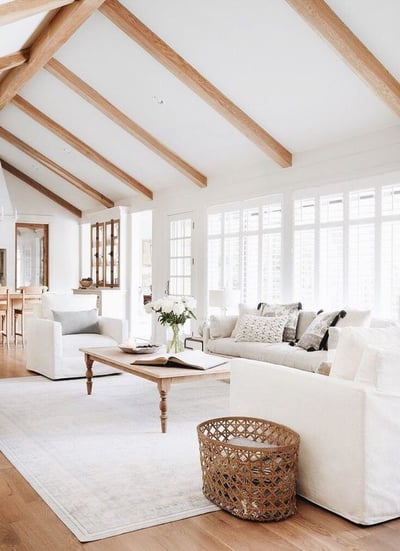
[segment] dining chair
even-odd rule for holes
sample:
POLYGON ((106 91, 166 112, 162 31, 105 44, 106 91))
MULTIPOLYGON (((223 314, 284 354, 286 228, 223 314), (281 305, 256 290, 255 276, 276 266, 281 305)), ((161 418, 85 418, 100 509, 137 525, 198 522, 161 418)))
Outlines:
POLYGON ((20 292, 21 296, 21 299, 18 298, 16 304, 14 301, 12 302, 13 318, 13 328, 14 344, 17 344, 17 337, 21 335, 22 345, 24 348, 25 342, 25 334, 24 330, 25 326, 25 290, 23 287, 20 292), (20 319, 19 330, 18 332, 18 319, 20 319))
POLYGON ((1 335, 1 342, 3 346, 5 340, 7 348, 9 348, 9 339, 10 325, 9 321, 11 312, 10 291, 7 287, 0 287, 0 307, 1 329, 0 333, 1 335))

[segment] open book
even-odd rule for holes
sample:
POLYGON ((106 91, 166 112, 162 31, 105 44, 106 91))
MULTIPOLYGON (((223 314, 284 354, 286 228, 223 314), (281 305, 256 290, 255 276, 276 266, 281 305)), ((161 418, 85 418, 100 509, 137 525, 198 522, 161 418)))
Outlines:
POLYGON ((226 363, 230 359, 220 356, 210 355, 198 350, 185 350, 185 351, 173 354, 166 354, 149 357, 138 358, 130 364, 133 365, 160 366, 165 367, 180 367, 193 368, 202 370, 206 370, 226 363))

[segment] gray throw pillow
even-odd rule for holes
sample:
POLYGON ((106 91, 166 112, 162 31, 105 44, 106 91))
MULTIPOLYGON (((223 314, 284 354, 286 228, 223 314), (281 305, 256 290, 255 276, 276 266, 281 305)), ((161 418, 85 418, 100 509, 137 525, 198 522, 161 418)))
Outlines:
POLYGON ((62 335, 89 333, 100 333, 100 329, 98 321, 97 309, 93 309, 86 311, 60 311, 52 310, 54 321, 60 322, 62 327, 62 335))

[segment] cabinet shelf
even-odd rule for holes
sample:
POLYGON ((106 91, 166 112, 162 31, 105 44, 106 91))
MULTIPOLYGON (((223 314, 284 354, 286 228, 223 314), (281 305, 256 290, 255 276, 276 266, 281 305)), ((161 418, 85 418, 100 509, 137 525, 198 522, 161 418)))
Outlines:
POLYGON ((102 287, 119 288, 120 283, 119 247, 120 241, 120 220, 112 220, 102 223, 91 224, 91 276, 96 287, 102 287))

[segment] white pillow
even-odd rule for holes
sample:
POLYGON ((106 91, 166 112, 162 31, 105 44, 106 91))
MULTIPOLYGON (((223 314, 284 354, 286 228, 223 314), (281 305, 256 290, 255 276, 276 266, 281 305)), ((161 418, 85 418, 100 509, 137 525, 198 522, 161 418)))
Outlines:
POLYGON ((360 365, 355 377, 356 381, 373 385, 380 391, 392 394, 400 394, 400 345, 396 347, 386 348, 372 346, 368 346, 364 351, 360 365))
POLYGON ((239 306, 239 316, 237 320, 236 324, 232 332, 231 337, 235 338, 236 336, 239 325, 241 318, 245 315, 251 315, 260 316, 260 312, 257 308, 257 306, 250 306, 246 304, 240 303, 239 306))
POLYGON ((336 325, 338 327, 347 327, 351 326, 356 327, 369 327, 371 319, 371 310, 356 310, 345 307, 346 315, 345 317, 339 319, 336 325))
POLYGON ((233 330, 238 319, 238 316, 219 316, 211 315, 209 323, 210 337, 211 339, 222 338, 226 338, 231 336, 233 330))
POLYGON ((329 335, 328 340, 328 350, 336 350, 341 332, 341 328, 336 326, 330 326, 328 330, 329 335))
POLYGON ((240 319, 235 341, 240 342, 250 342, 273 343, 281 342, 282 340, 284 328, 287 321, 287 316, 282 316, 268 317, 253 315, 245 315, 240 319))
POLYGON ((343 327, 341 330, 338 344, 330 375, 331 376, 353 380, 361 362, 364 351, 368 345, 375 345, 379 347, 390 348, 400 345, 400 327, 394 327, 378 328, 349 327, 343 327))

